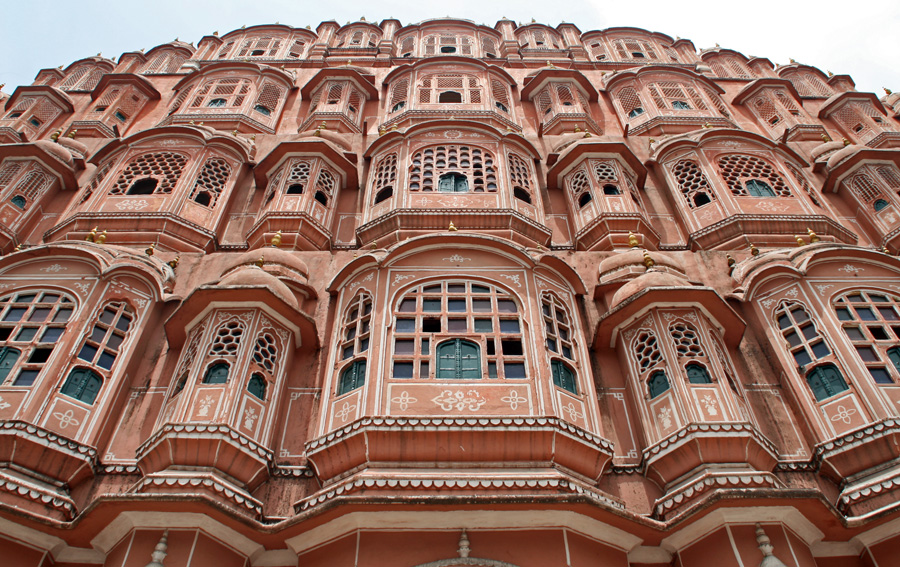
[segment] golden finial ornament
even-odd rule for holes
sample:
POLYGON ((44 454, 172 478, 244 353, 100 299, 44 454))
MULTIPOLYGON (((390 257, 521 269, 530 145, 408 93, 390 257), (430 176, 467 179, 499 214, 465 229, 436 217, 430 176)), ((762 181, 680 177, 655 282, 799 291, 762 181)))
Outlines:
POLYGON ((262 255, 256 260, 255 265, 258 267, 262 268, 263 264, 264 266, 265 260, 264 255, 262 255))
POLYGON ((92 242, 96 242, 96 238, 98 233, 98 228, 96 225, 86 236, 84 240, 92 242))
POLYGON ((78 130, 76 129, 72 129, 67 136, 67 138, 74 139, 76 138, 76 135, 78 130))
POLYGON ((844 138, 843 139, 843 143, 844 147, 846 147, 850 145, 851 143, 848 139, 844 138))
POLYGON ((21 251, 23 246, 21 245, 23 244, 19 244, 15 247, 14 251, 17 252, 21 251))
POLYGON ((648 251, 644 250, 643 253, 643 263, 648 270, 654 266, 655 262, 650 255, 648 251))
POLYGON ((831 72, 833 71, 827 70, 828 77, 833 77, 834 74, 831 72))
POLYGON ((251 143, 255 144, 256 138, 256 134, 254 134, 250 137, 251 143))
POLYGON ((352 60, 350 59, 348 59, 345 65, 347 67, 351 66, 352 60))
POLYGON ((576 125, 574 129, 575 134, 576 133, 580 133, 582 131, 579 125, 576 125))
POLYGON ((104 230, 103 232, 96 237, 96 243, 100 244, 104 244, 107 238, 107 230, 104 230))
POLYGON ((234 130, 231 132, 232 136, 238 136, 238 130, 234 130))
POLYGON ((270 242, 271 246, 276 248, 279 247, 282 242, 282 231, 280 230, 275 233, 270 242))
POLYGON ((791 58, 789 60, 791 64, 795 64, 797 63, 795 59, 791 58))
POLYGON ((628 242, 630 247, 635 248, 639 247, 639 240, 637 236, 631 231, 629 231, 628 236, 628 242))
POLYGON ((728 267, 732 267, 735 265, 736 261, 733 256, 732 257, 730 253, 726 253, 726 258, 728 267))
POLYGON ((890 254, 890 253, 889 249, 885 246, 882 246, 881 251, 886 254, 890 254))
POLYGON ((381 125, 380 127, 379 125, 378 132, 379 136, 385 135, 386 131, 383 125, 381 125))
POLYGON ((795 235, 795 237, 797 244, 798 247, 802 247, 802 246, 806 245, 806 243, 801 236, 797 235, 795 235))
POLYGON ((51 140, 55 142, 58 142, 58 140, 62 133, 62 130, 57 130, 52 134, 51 135, 51 140))
POLYGON ((827 134, 822 134, 821 137, 822 141, 825 143, 831 142, 832 141, 831 137, 827 134))
MULTIPOLYGON (((886 95, 890 95, 892 94, 892 90, 886 87, 883 87, 883 89, 886 95)), ((2 86, 4 85, 0 85, 0 89, 2 89, 2 86)))
POLYGON ((811 228, 807 228, 807 232, 810 239, 810 243, 816 243, 820 241, 819 237, 816 234, 811 228))
POLYGON ((448 229, 448 231, 453 232, 458 231, 457 227, 456 227, 452 221, 450 221, 448 229))
POLYGON ((177 267, 180 261, 180 256, 176 256, 176 257, 168 262, 167 263, 173 270, 174 271, 177 267))
POLYGON ((151 244, 145 251, 146 255, 151 256, 153 256, 155 251, 156 244, 151 244))
POLYGON ((398 125, 399 124, 395 123, 391 126, 390 131, 394 131, 398 130, 398 125))
POLYGON ((214 31, 212 35, 218 37, 219 32, 218 31, 217 29, 216 31, 214 31))
POLYGON ((719 43, 715 43, 715 46, 716 48, 720 48, 720 44, 719 43))
POLYGON ((758 256, 760 252, 758 248, 752 243, 750 243, 749 248, 750 246, 750 251, 752 256, 758 256))
POLYGON ((584 136, 582 137, 586 138, 590 138, 592 135, 589 131, 585 131, 584 136))

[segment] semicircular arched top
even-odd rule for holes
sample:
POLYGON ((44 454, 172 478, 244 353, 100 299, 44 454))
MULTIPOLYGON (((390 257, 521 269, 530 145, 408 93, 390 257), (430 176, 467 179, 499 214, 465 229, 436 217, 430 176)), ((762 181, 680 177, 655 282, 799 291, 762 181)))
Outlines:
POLYGON ((529 154, 531 158, 538 159, 541 155, 537 148, 523 136, 515 132, 502 132, 487 124, 479 122, 466 120, 457 120, 439 119, 436 120, 418 123, 402 131, 392 131, 376 139, 364 152, 364 157, 369 158, 377 154, 382 148, 392 145, 397 142, 430 130, 446 131, 447 129, 477 131, 496 141, 508 141, 516 144, 529 154))
POLYGON ((242 138, 234 136, 227 136, 219 133, 211 128, 201 126, 183 125, 172 125, 144 130, 124 139, 116 139, 102 148, 90 158, 89 163, 99 164, 117 152, 153 138, 175 138, 180 137, 187 138, 206 146, 221 146, 229 149, 242 160, 247 161, 251 159, 249 154, 250 144, 242 138))
MULTIPOLYGON (((438 67, 449 63, 471 67, 474 69, 485 70, 506 80, 508 85, 516 85, 516 80, 506 70, 496 65, 487 63, 478 59, 453 55, 444 55, 425 58, 410 64, 399 66, 385 76, 383 80, 383 84, 387 85, 397 78, 413 71, 418 71, 425 70, 429 67, 438 67)), ((446 72, 446 69, 436 69, 436 72, 446 72)))
POLYGON ((660 163, 664 162, 667 156, 677 149, 686 148, 700 148, 714 141, 731 140, 743 140, 747 145, 761 147, 776 152, 786 159, 803 167, 808 167, 807 161, 794 150, 782 142, 777 142, 756 133, 745 130, 725 129, 714 128, 696 131, 667 139, 651 151, 651 160, 660 163))
POLYGON ((688 69, 658 65, 649 65, 616 73, 605 78, 605 85, 607 89, 613 89, 615 85, 626 82, 635 80, 645 75, 670 75, 695 82, 700 83, 704 86, 719 94, 723 94, 725 91, 711 79, 688 69))
POLYGON ((414 567, 519 567, 516 565, 501 561, 479 558, 468 557, 464 558, 456 558, 440 560, 421 564, 414 567))

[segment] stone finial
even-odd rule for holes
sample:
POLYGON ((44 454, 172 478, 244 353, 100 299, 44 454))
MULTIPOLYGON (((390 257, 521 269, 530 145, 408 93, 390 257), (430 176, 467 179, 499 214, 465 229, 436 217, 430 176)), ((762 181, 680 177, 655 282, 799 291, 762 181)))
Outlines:
POLYGON ((272 238, 270 242, 271 246, 276 248, 279 247, 282 241, 282 231, 280 230, 276 232, 276 233, 272 238))
POLYGON ((763 555, 763 559, 760 563, 760 567, 786 567, 783 562, 773 555, 774 548, 770 540, 759 523, 757 523, 755 532, 759 548, 763 555))
POLYGON ((546 63, 549 68, 554 69, 556 68, 552 61, 548 60, 546 63))
POLYGON ((84 240, 92 242, 96 242, 96 238, 98 233, 98 226, 95 226, 86 236, 84 240))
POLYGON ((151 562, 146 565, 146 567, 165 567, 163 561, 167 555, 167 540, 168 530, 165 530, 151 555, 151 562))
POLYGON ((95 242, 99 244, 104 244, 107 238, 107 230, 105 230, 97 236, 95 242))
POLYGON ((212 35, 218 37, 219 32, 218 31, 217 29, 216 31, 214 31, 212 35))
POLYGON ((795 59, 793 58, 789 58, 789 60, 791 64, 795 64, 797 63, 795 59))
POLYGON ((71 130, 67 136, 67 137, 71 139, 75 139, 78 130, 76 129, 72 129, 74 130, 71 130))
POLYGON ((736 262, 735 258, 728 253, 726 253, 727 264, 730 268, 734 266, 736 262))
POLYGON ((448 229, 448 231, 453 232, 458 231, 458 229, 454 224, 452 221, 450 221, 448 229))
POLYGON ((816 234, 811 228, 807 228, 807 232, 810 239, 810 243, 816 243, 820 241, 819 237, 816 234))
POLYGON ((149 256, 153 256, 155 252, 155 250, 156 244, 151 244, 145 251, 145 253, 149 256))
POLYGON ((635 248, 639 247, 639 240, 637 236, 631 231, 629 231, 629 233, 628 242, 630 247, 635 248))
POLYGON ((655 266, 655 262, 650 255, 648 251, 644 250, 643 255, 643 263, 648 270, 655 266))
POLYGON ((758 256, 760 252, 758 248, 752 243, 749 244, 751 255, 754 256, 758 256))
POLYGON ((574 129, 574 133, 578 133, 582 132, 582 131, 579 125, 576 125, 574 129))
MULTIPOLYGON (((886 95, 890 95, 892 94, 892 90, 886 87, 883 87, 883 89, 886 95)), ((0 85, 0 89, 2 89, 3 85, 0 85)))
POLYGON ((720 48, 720 44, 719 43, 715 43, 715 46, 716 48, 720 48))
POLYGON ((256 266, 261 268, 265 264, 265 260, 264 255, 262 255, 256 260, 255 264, 256 266))
POLYGON ((173 272, 177 267, 180 261, 180 256, 176 256, 176 257, 168 262, 166 263, 172 268, 173 272))
POLYGON ((834 75, 832 71, 828 70, 827 71, 828 77, 833 77, 833 75, 834 75))
POLYGON ((460 536, 458 547, 458 554, 460 558, 468 558, 470 553, 470 546, 466 531, 467 530, 463 529, 460 536))
POLYGON ((806 243, 801 236, 797 235, 795 235, 795 237, 797 244, 798 247, 802 247, 802 246, 806 245, 806 243))

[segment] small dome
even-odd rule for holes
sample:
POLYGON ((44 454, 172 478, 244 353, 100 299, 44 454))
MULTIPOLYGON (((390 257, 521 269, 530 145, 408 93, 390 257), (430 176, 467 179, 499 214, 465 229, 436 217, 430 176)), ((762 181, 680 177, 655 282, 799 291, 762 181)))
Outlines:
POLYGON ((842 142, 838 141, 830 141, 822 144, 812 149, 810 154, 813 161, 818 161, 821 157, 829 155, 843 148, 844 146, 842 142))
POLYGON ((89 151, 87 145, 77 140, 66 137, 60 137, 57 141, 57 145, 63 146, 72 153, 82 157, 86 157, 89 151))
POLYGON ((58 159, 67 165, 72 167, 74 163, 74 159, 72 153, 64 146, 45 140, 38 140, 35 144, 47 153, 58 159))
POLYGON ((665 287, 690 287, 690 284, 684 279, 673 274, 654 270, 650 270, 624 285, 614 294, 610 303, 610 310, 614 309, 630 298, 647 289, 665 287))
POLYGON ((826 164, 828 169, 832 169, 837 165, 860 150, 866 148, 863 146, 851 144, 833 153, 828 159, 826 164))
MULTIPOLYGON (((602 260, 599 265, 599 273, 601 277, 606 274, 631 266, 644 266, 644 249, 633 248, 627 251, 612 255, 602 260)), ((681 273, 685 273, 685 269, 682 263, 675 258, 668 255, 654 255, 653 258, 657 266, 668 267, 681 273)))
POLYGON ((255 266, 260 257, 264 257, 265 265, 276 264, 282 266, 291 272, 295 273, 304 279, 308 278, 309 270, 305 263, 289 251, 272 246, 250 250, 242 254, 225 270, 221 273, 225 274, 241 266, 255 266))
POLYGON ((232 273, 223 279, 218 283, 218 287, 249 287, 266 288, 277 297, 281 299, 290 305, 295 309, 299 309, 299 305, 297 299, 285 283, 261 269, 255 266, 242 268, 232 273))

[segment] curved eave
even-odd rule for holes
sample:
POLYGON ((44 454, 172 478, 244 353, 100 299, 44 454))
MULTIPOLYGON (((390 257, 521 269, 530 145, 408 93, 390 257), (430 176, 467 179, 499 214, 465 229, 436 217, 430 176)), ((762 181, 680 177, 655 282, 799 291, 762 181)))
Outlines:
POLYGON ((404 26, 395 32, 395 37, 414 31, 424 31, 433 28, 444 28, 451 26, 464 28, 473 32, 479 31, 483 33, 487 33, 493 36, 497 39, 502 39, 502 35, 495 29, 485 25, 477 24, 473 21, 464 19, 454 18, 437 18, 424 20, 420 22, 404 26))
POLYGON ((343 152, 324 139, 318 138, 284 142, 279 144, 257 164, 254 170, 254 176, 258 188, 264 189, 268 182, 268 173, 290 155, 308 155, 313 154, 322 156, 342 172, 345 180, 345 187, 355 190, 358 186, 357 168, 355 164, 346 158, 343 152))
POLYGON ((196 52, 196 49, 186 43, 178 41, 179 42, 170 42, 156 46, 146 52, 146 56, 148 57, 160 50, 170 49, 180 51, 189 58, 196 52))
POLYGON ((531 100, 536 93, 546 84, 552 80, 557 79, 570 79, 574 80, 582 93, 587 96, 590 102, 596 102, 598 99, 598 92, 584 75, 578 71, 574 70, 554 68, 543 68, 539 72, 532 76, 526 77, 521 93, 521 100, 531 100))
POLYGON ((346 32, 354 28, 364 27, 372 31, 379 32, 377 33, 382 34, 385 32, 376 24, 371 22, 365 21, 355 21, 357 22, 352 22, 341 27, 337 30, 335 36, 346 32))
POLYGON ((74 103, 69 95, 57 88, 45 85, 36 85, 32 86, 21 86, 17 87, 11 96, 5 101, 5 110, 10 110, 22 96, 27 96, 44 95, 49 97, 60 104, 63 108, 65 113, 70 113, 74 112, 74 103))
MULTIPOLYGON (((299 30, 288 25, 282 24, 263 24, 230 31, 219 37, 223 42, 231 39, 234 37, 241 37, 248 33, 252 33, 272 31, 276 31, 284 33, 293 33, 296 31, 305 31, 308 33, 312 33, 307 30, 299 30)), ((315 38, 315 33, 311 35, 315 38)))
POLYGON ((249 145, 234 136, 214 135, 201 128, 188 125, 172 125, 144 130, 124 139, 115 139, 98 150, 88 161, 97 165, 119 149, 130 146, 148 138, 164 136, 173 137, 186 137, 196 139, 206 146, 211 145, 223 145, 231 149, 245 162, 251 161, 249 154, 249 145))
POLYGON ((822 80, 827 81, 828 77, 819 69, 815 67, 797 63, 793 63, 779 67, 776 71, 780 78, 784 74, 790 71, 795 71, 804 70, 812 72, 818 75, 822 80))
POLYGON ((297 88, 294 84, 294 77, 287 72, 271 66, 248 62, 228 60, 220 62, 212 63, 203 67, 199 70, 188 74, 172 87, 172 90, 177 91, 202 77, 208 76, 224 70, 243 70, 257 75, 270 76, 279 80, 289 89, 297 88))
POLYGON ((837 83, 841 81, 847 81, 855 88, 856 85, 851 76, 846 74, 839 74, 837 75, 833 75, 829 77, 827 81, 829 85, 833 86, 837 83))
POLYGON ((742 88, 735 96, 732 104, 743 105, 747 99, 755 94, 761 89, 767 87, 771 87, 786 88, 797 103, 801 103, 801 97, 792 83, 786 79, 766 77, 752 81, 742 88))
POLYGON ((236 286, 221 286, 207 284, 196 289, 185 299, 165 322, 164 326, 168 339, 175 344, 183 344, 186 339, 186 332, 196 319, 206 312, 216 307, 243 307, 257 305, 263 305, 271 311, 270 315, 293 327, 297 345, 314 349, 318 347, 318 337, 315 320, 274 293, 268 287, 256 285, 236 286))
POLYGON ((550 254, 545 254, 538 259, 538 267, 542 266, 555 272, 568 282, 572 287, 576 295, 587 295, 587 287, 582 279, 569 263, 558 257, 550 254))
POLYGON ((535 259, 528 253, 526 249, 502 238, 476 234, 443 232, 441 233, 424 235, 400 242, 388 249, 387 254, 381 261, 382 266, 389 267, 395 262, 420 252, 439 248, 443 250, 449 250, 476 249, 490 251, 512 258, 524 267, 533 268, 536 264, 535 259))
POLYGON ((781 142, 776 142, 759 134, 745 130, 725 129, 709 129, 681 137, 671 138, 665 141, 652 151, 650 162, 663 162, 666 155, 677 149, 684 147, 702 147, 713 140, 724 138, 731 139, 742 138, 783 154, 803 167, 809 166, 806 160, 790 147, 781 142))
POLYGON ((829 170, 822 188, 823 192, 837 192, 840 183, 848 174, 853 172, 858 167, 867 162, 892 162, 900 169, 900 148, 880 149, 861 147, 860 149, 844 159, 830 169, 829 170))
POLYGON ((480 68, 500 76, 510 85, 516 85, 516 81, 506 70, 499 66, 486 63, 480 59, 451 55, 440 55, 420 59, 412 64, 401 65, 386 75, 382 82, 384 84, 389 84, 397 77, 408 72, 431 66, 451 63, 480 68))
POLYGON ((704 62, 714 58, 718 55, 732 55, 740 57, 746 64, 750 59, 743 54, 734 50, 726 48, 712 48, 714 49, 704 50, 700 55, 700 59, 704 62))
POLYGON ((724 94, 725 90, 708 77, 685 68, 656 65, 650 65, 639 68, 618 72, 611 76, 607 76, 605 86, 607 90, 614 88, 614 86, 624 81, 634 80, 645 74, 659 73, 664 74, 681 75, 687 78, 700 83, 719 94, 724 94))
POLYGON ((615 156, 620 157, 636 175, 636 185, 641 189, 646 179, 647 169, 640 160, 627 145, 621 142, 603 142, 598 139, 590 138, 578 142, 568 147, 555 163, 547 170, 548 181, 555 180, 554 185, 559 186, 562 178, 577 162, 586 157, 595 156, 615 156))
POLYGON ((847 102, 853 100, 857 100, 871 102, 876 109, 883 115, 887 116, 887 113, 878 97, 874 93, 858 92, 844 92, 832 96, 825 101, 818 114, 818 118, 828 118, 834 111, 847 102))
POLYGON ((459 120, 439 119, 436 120, 418 123, 402 131, 398 130, 389 132, 375 139, 364 152, 364 157, 370 158, 378 152, 382 147, 407 138, 421 132, 434 129, 443 130, 451 128, 457 130, 474 130, 482 132, 497 140, 512 141, 518 144, 528 151, 533 159, 538 159, 541 154, 525 137, 515 132, 502 132, 491 126, 478 122, 467 120, 459 120))
POLYGON ((660 32, 655 32, 641 28, 633 27, 612 27, 600 30, 604 35, 615 34, 638 34, 651 37, 671 44, 674 42, 673 38, 660 32))
POLYGON ((108 86, 115 84, 133 85, 145 95, 152 100, 158 100, 162 97, 159 92, 150 81, 139 75, 130 74, 105 74, 91 93, 91 99, 96 100, 108 86))
POLYGON ((377 100, 378 96, 378 91, 375 85, 375 80, 373 75, 369 74, 363 74, 353 68, 347 67, 333 67, 320 70, 300 90, 301 94, 304 99, 308 99, 314 90, 322 83, 330 79, 341 78, 348 78, 360 88, 365 91, 367 100, 377 100))
POLYGON ((594 344, 595 348, 613 348, 618 329, 650 306, 670 307, 694 305, 699 306, 722 328, 724 341, 730 346, 738 346, 747 324, 713 288, 699 287, 653 287, 643 290, 632 296, 603 316, 598 323, 594 344))
POLYGON ((779 276, 798 278, 805 276, 813 267, 826 262, 836 262, 845 263, 849 261, 889 266, 900 274, 900 258, 868 248, 843 244, 825 242, 794 249, 786 254, 779 254, 769 257, 761 256, 755 259, 746 260, 736 265, 733 275, 739 287, 743 288, 746 301, 752 300, 757 289, 767 281, 779 276))
POLYGON ((0 160, 10 157, 23 157, 36 159, 51 169, 62 181, 63 188, 76 189, 78 185, 75 173, 74 165, 70 165, 64 162, 54 155, 48 152, 35 143, 23 143, 19 144, 0 144, 0 160))
POLYGON ((92 64, 98 66, 107 67, 107 72, 112 72, 116 65, 115 62, 107 58, 94 56, 86 58, 73 62, 65 68, 64 73, 65 73, 79 65, 84 64, 92 64))

